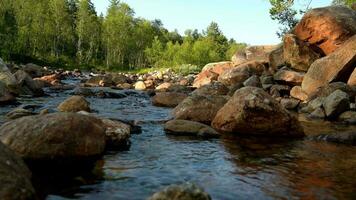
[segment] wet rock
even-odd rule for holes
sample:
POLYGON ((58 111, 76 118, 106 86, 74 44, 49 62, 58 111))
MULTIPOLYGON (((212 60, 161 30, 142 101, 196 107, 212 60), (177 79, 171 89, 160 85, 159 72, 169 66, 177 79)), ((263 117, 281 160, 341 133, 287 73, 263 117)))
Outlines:
POLYGON ((135 88, 135 90, 146 90, 146 86, 144 82, 143 81, 139 81, 137 82, 136 82, 134 86, 135 88))
POLYGON ((0 141, 0 199, 9 200, 29 200, 36 199, 35 191, 32 185, 31 180, 31 173, 21 158, 3 144, 0 141))
POLYGON ((105 128, 102 122, 94 117, 71 113, 55 113, 53 114, 40 115, 24 117, 5 123, 0 128, 0 140, 11 149, 23 158, 30 163, 43 162, 48 164, 52 162, 59 164, 70 163, 79 163, 83 160, 95 158, 103 153, 105 146, 105 128))
POLYGON ((208 124, 212 121, 219 109, 224 106, 228 99, 224 96, 203 96, 193 95, 188 97, 175 108, 172 113, 175 119, 189 120, 203 123, 208 124))
POLYGON ((274 79, 277 83, 290 85, 292 86, 296 86, 301 85, 304 77, 305 73, 297 72, 290 70, 286 69, 282 69, 278 71, 273 75, 274 79))
POLYGON ((258 76, 254 75, 252 76, 245 81, 244 80, 243 85, 247 87, 247 86, 258 87, 262 87, 262 85, 260 81, 260 78, 258 76))
POLYGON ((43 81, 44 82, 46 86, 56 85, 60 84, 61 75, 59 74, 53 74, 51 75, 43 76, 39 78, 34 78, 34 80, 41 81, 43 81))
POLYGON ((354 111, 347 111, 343 113, 339 116, 339 120, 348 124, 356 125, 356 112, 354 111))
POLYGON ((333 119, 337 117, 342 113, 350 109, 350 103, 348 94, 340 90, 337 90, 324 99, 323 105, 325 112, 326 116, 330 119, 333 119))
POLYGON ((292 69, 296 69, 297 70, 307 72, 310 66, 313 62, 321 57, 319 53, 315 52, 309 44, 302 41, 298 39, 295 35, 291 34, 286 34, 284 37, 284 58, 286 62, 290 65, 292 69))
POLYGON ((90 106, 90 104, 84 97, 80 96, 73 96, 71 97, 70 97, 63 102, 57 107, 60 112, 72 112, 85 111, 89 112, 91 111, 90 106))
POLYGON ((87 80, 85 84, 89 86, 96 87, 98 86, 103 87, 109 87, 113 85, 112 78, 111 76, 105 75, 100 75, 98 76, 94 76, 92 77, 88 80, 87 80))
POLYGON ((311 136, 310 139, 316 141, 322 141, 336 143, 351 145, 356 145, 356 133, 355 131, 351 132, 353 131, 349 132, 344 132, 329 134, 324 134, 315 136, 311 136))
POLYGON ((240 83, 242 83, 247 80, 250 76, 255 75, 261 76, 264 71, 265 71, 265 67, 263 63, 254 61, 251 61, 235 67, 231 69, 226 71, 219 76, 218 81, 222 83, 227 86, 231 86, 240 83))
POLYGON ((0 81, 0 105, 5 105, 7 104, 14 103, 16 100, 15 96, 12 94, 11 93, 8 89, 5 84, 0 81))
POLYGON ((174 120, 167 122, 164 127, 164 129, 167 134, 181 136, 195 136, 207 138, 216 138, 220 136, 220 134, 214 130, 214 129, 207 125, 198 122, 183 120, 174 120))
POLYGON ((9 89, 15 88, 17 86, 17 82, 15 78, 12 74, 8 67, 7 66, 1 58, 0 59, 0 82, 4 83, 6 87, 9 87, 9 89))
POLYGON ((37 114, 33 112, 22 108, 17 108, 13 110, 6 114, 6 118, 10 119, 11 120, 17 119, 22 117, 29 116, 37 114))
POLYGON ((356 35, 345 42, 343 46, 339 47, 336 51, 329 55, 314 62, 304 77, 302 84, 302 89, 308 94, 315 92, 319 87, 323 87, 332 82, 342 81, 343 82, 347 82, 356 65, 356 35))
POLYGON ((130 79, 126 76, 122 74, 112 73, 111 75, 110 73, 111 79, 113 84, 116 85, 128 83, 130 82, 130 79))
POLYGON ((209 71, 201 71, 203 72, 199 73, 195 80, 194 79, 193 87, 199 88, 204 85, 209 84, 210 84, 218 79, 219 75, 213 72, 209 71))
POLYGON ((308 99, 308 95, 304 92, 300 86, 295 86, 291 89, 290 94, 290 96, 294 98, 298 99, 302 101, 306 101, 308 99))
POLYGON ((349 8, 342 6, 330 6, 326 7, 313 9, 308 12, 304 15, 302 19, 295 28, 293 32, 301 41, 304 41, 313 46, 316 46, 319 50, 326 55, 333 53, 336 49, 343 45, 343 43, 356 33, 356 13, 349 8))
POLYGON ((326 115, 324 109, 321 107, 317 107, 309 116, 310 118, 319 119, 325 119, 326 117, 326 115))
POLYGON ((39 81, 36 81, 31 78, 26 72, 22 70, 18 70, 14 75, 15 79, 17 80, 17 84, 18 92, 20 95, 38 96, 42 96, 44 95, 44 91, 41 89, 45 86, 39 81))
POLYGON ((262 89, 254 87, 245 87, 235 92, 234 96, 218 111, 212 123, 212 127, 217 130, 223 132, 244 134, 248 135, 267 136, 300 137, 304 136, 303 131, 297 119, 290 115, 288 111, 284 108, 281 105, 262 89))
POLYGON ((37 78, 45 75, 45 71, 43 67, 37 65, 32 63, 28 63, 30 64, 27 64, 23 66, 22 65, 22 70, 23 70, 28 74, 32 77, 30 78, 37 78))
POLYGON ((205 192, 204 191, 204 190, 195 185, 190 183, 185 183, 187 184, 177 185, 172 185, 167 187, 161 191, 156 193, 147 200, 211 200, 211 199, 210 195, 205 192))
POLYGON ((91 89, 90 88, 82 87, 79 86, 75 88, 72 93, 74 95, 80 96, 89 97, 95 96, 95 92, 91 89))
POLYGON ((184 93, 166 92, 161 92, 152 97, 152 101, 153 105, 158 106, 166 107, 170 107, 174 108, 175 107, 185 99, 188 95, 184 93))
POLYGON ((130 146, 130 142, 129 140, 131 136, 131 126, 116 120, 106 119, 101 119, 106 129, 105 133, 106 143, 106 149, 111 150, 117 150, 126 149, 130 146))
POLYGON ((229 91, 229 90, 226 86, 219 82, 213 82, 215 83, 208 84, 201 87, 197 89, 193 92, 192 91, 192 95, 204 96, 209 95, 227 95, 229 91))
POLYGON ((300 102, 301 101, 293 98, 282 98, 280 102, 282 106, 283 107, 288 110, 293 110, 297 108, 300 102))

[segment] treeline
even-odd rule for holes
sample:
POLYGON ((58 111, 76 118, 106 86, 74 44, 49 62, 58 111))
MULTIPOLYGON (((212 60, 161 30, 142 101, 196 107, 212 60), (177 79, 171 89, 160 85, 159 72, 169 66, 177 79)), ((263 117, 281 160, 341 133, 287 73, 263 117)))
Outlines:
POLYGON ((208 28, 200 33, 196 30, 187 30, 184 36, 180 35, 177 31, 171 32, 164 28, 160 20, 151 21, 135 17, 134 12, 128 5, 117 0, 111 0, 106 16, 98 15, 93 4, 90 0, 0 0, 0 56, 8 60, 22 61, 31 59, 70 66, 104 66, 110 70, 143 68, 152 67, 175 67, 185 64, 191 64, 201 67, 207 63, 230 59, 231 55, 238 50, 245 47, 245 44, 239 44, 232 40, 228 40, 223 34, 216 23, 212 22, 208 28))

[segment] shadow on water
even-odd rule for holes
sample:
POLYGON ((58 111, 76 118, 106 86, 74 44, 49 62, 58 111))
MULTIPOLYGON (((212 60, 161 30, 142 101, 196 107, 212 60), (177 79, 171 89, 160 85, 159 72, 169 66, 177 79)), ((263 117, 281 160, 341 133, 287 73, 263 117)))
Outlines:
MULTIPOLYGON (((240 199, 356 199, 356 151, 355 147, 303 140, 286 140, 258 138, 248 138, 234 137, 226 135, 219 139, 201 140, 188 137, 180 137, 168 136, 164 133, 162 123, 170 118, 170 109, 153 107, 148 96, 144 93, 129 91, 125 98, 115 99, 108 99, 88 98, 92 108, 101 116, 129 121, 141 127, 141 134, 132 136, 130 149, 126 151, 107 152, 96 164, 95 170, 84 171, 73 176, 64 175, 58 176, 46 176, 35 174, 37 189, 48 199, 87 199, 91 200, 104 199, 139 200, 145 199, 153 193, 168 185, 182 183, 187 181, 194 182, 201 186, 215 199, 231 200, 240 199)), ((329 123, 309 121, 305 118, 301 120, 308 135, 327 133, 351 129, 355 130, 355 127, 329 123)), ((46 108, 55 110, 58 104, 70 95, 70 91, 54 93, 49 97, 30 99, 21 99, 21 103, 42 106, 35 111, 46 108)), ((14 107, 5 107, 0 110, 0 123, 4 122, 4 114, 14 107)))

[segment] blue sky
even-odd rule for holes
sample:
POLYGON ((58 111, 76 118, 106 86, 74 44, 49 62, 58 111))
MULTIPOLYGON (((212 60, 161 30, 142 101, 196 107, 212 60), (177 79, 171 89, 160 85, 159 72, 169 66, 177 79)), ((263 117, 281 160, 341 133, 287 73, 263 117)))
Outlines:
MULTIPOLYGON (((161 19, 165 27, 169 30, 177 29, 182 35, 186 29, 194 29, 203 30, 213 21, 217 22, 224 33, 227 37, 232 38, 239 42, 244 42, 255 45, 266 44, 274 44, 280 42, 275 33, 279 26, 276 22, 270 19, 269 12, 270 5, 268 0, 122 0, 133 8, 137 17, 142 17, 150 20, 157 19, 161 19)), ((92 0, 96 7, 98 13, 105 13, 110 0, 92 0)), ((319 7, 326 6, 331 4, 331 0, 313 0, 310 7, 319 7)), ((305 7, 305 3, 310 0, 298 0, 296 6, 299 7, 305 7)))

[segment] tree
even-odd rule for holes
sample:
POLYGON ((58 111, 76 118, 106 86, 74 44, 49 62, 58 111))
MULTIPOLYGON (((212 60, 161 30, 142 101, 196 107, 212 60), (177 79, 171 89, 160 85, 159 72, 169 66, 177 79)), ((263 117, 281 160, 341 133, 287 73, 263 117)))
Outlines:
POLYGON ((215 22, 211 22, 211 23, 207 28, 205 32, 205 34, 208 40, 212 40, 211 41, 217 48, 217 52, 221 60, 225 59, 225 54, 228 48, 228 39, 224 36, 217 23, 215 22))
POLYGON ((81 0, 79 4, 79 8, 77 13, 76 30, 77 38, 78 36, 77 43, 77 57, 79 64, 93 64, 96 60, 100 46, 101 36, 101 26, 98 17, 97 17, 93 3, 89 0, 81 0))
POLYGON ((282 37, 291 30, 291 29, 295 27, 298 22, 297 18, 296 20, 297 11, 292 8, 294 1, 295 0, 270 0, 272 7, 270 10, 270 15, 273 20, 277 20, 282 26, 278 32, 277 33, 278 37, 282 37))
POLYGON ((333 1, 332 3, 336 5, 343 5, 351 7, 352 5, 356 3, 356 0, 333 0, 333 1))
POLYGON ((6 59, 10 58, 11 53, 13 53, 15 49, 15 44, 17 36, 17 23, 14 9, 12 4, 11 1, 5 0, 4 0, 0 2, 0 51, 0 55, 1 57, 6 59))

